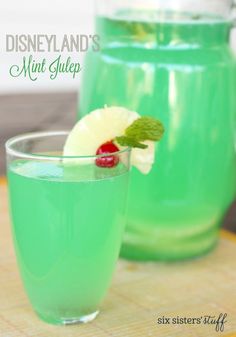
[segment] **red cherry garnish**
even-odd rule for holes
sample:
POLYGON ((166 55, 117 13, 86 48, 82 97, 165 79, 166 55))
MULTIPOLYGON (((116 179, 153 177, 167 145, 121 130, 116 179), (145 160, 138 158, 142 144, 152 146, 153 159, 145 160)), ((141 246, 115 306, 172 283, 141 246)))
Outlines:
MULTIPOLYGON (((116 155, 112 155, 110 156, 106 156, 97 158, 96 161, 96 165, 100 167, 104 167, 111 168, 115 166, 119 163, 119 157, 116 155)), ((108 141, 100 146, 97 151, 96 154, 97 155, 107 154, 117 152, 119 151, 119 149, 112 141, 108 141)))

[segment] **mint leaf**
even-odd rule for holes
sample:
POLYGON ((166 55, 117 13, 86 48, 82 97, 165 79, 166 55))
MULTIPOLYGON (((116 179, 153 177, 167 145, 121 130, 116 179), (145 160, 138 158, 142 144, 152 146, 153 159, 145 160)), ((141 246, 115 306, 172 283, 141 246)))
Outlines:
POLYGON ((149 145, 143 144, 137 141, 133 138, 125 136, 118 136, 120 137, 116 137, 116 141, 120 144, 119 145, 123 146, 127 146, 132 147, 144 149, 148 147, 148 146, 149 145))
POLYGON ((123 136, 116 137, 116 140, 120 146, 127 146, 144 149, 148 147, 148 145, 141 143, 147 140, 154 141, 159 141, 162 137, 164 132, 164 128, 161 122, 158 120, 152 117, 147 116, 143 116, 135 120, 130 126, 126 128, 125 133, 123 136))
POLYGON ((129 138, 135 139, 137 142, 141 142, 147 140, 155 141, 159 141, 161 138, 164 132, 164 128, 161 122, 158 120, 152 117, 146 116, 142 116, 144 117, 139 118, 132 123, 125 131, 125 135, 129 138))

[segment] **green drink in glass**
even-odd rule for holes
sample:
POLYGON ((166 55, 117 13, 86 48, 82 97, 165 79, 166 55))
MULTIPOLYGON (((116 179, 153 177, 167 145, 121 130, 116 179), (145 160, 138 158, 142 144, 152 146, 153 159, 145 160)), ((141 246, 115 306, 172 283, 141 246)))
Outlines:
POLYGON ((61 152, 68 133, 62 132, 52 132, 50 133, 37 133, 16 137, 8 141, 6 145, 8 161, 8 173, 11 214, 15 247, 18 263, 25 288, 31 303, 36 313, 45 321, 56 324, 68 324, 80 322, 87 322, 95 318, 99 310, 100 305, 110 284, 112 275, 119 252, 125 221, 126 198, 128 181, 130 148, 127 148, 115 154, 119 159, 119 164, 112 168, 104 168, 94 165, 98 156, 82 157, 63 157, 61 152))

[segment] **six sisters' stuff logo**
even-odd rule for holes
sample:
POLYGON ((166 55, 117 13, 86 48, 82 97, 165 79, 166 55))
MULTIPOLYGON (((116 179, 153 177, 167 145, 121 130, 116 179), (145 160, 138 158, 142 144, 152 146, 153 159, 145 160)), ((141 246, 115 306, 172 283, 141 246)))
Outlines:
POLYGON ((184 317, 180 316, 170 317, 162 316, 157 318, 157 324, 160 325, 212 325, 214 328, 216 332, 223 332, 225 327, 226 322, 227 324, 226 316, 227 318, 227 313, 221 313, 218 315, 211 315, 207 314, 199 317, 184 317))
POLYGON ((51 80, 53 80, 57 78, 59 74, 64 73, 71 74, 72 78, 75 78, 77 74, 81 72, 82 68, 80 62, 72 60, 71 56, 63 57, 62 53, 66 53, 79 52, 77 53, 85 52, 89 49, 94 52, 98 52, 100 49, 100 39, 99 35, 87 35, 83 34, 77 35, 65 35, 61 38, 59 38, 55 35, 45 35, 41 34, 27 35, 24 34, 20 35, 12 35, 8 34, 6 37, 6 51, 9 52, 26 53, 26 52, 31 53, 23 56, 21 62, 18 64, 14 64, 10 66, 9 72, 12 77, 21 77, 19 76, 28 77, 31 81, 36 81, 39 75, 48 72, 51 80), (32 53, 37 53, 50 52, 59 53, 54 59, 49 62, 45 57, 40 60, 35 59, 32 53))

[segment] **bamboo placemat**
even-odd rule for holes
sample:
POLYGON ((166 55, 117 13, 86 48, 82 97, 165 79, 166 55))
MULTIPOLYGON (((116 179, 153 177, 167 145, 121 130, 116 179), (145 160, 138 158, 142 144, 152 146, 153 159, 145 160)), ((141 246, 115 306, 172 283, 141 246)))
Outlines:
POLYGON ((63 327, 52 326, 42 322, 34 315, 23 290, 16 265, 10 233, 10 228, 7 210, 6 183, 0 181, 0 215, 1 219, 0 244, 0 337, 149 337, 208 337, 219 336, 236 337, 236 244, 235 235, 224 232, 216 250, 204 258, 193 261, 167 264, 163 263, 136 263, 124 261, 119 261, 111 288, 102 306, 100 314, 96 320, 86 325, 79 325, 63 327), (177 316, 189 318, 195 318, 207 315, 213 315, 217 316, 221 313, 227 313, 227 317, 224 332, 215 332, 215 325, 196 324, 192 325, 158 324, 157 320, 163 316, 173 319, 177 316))

